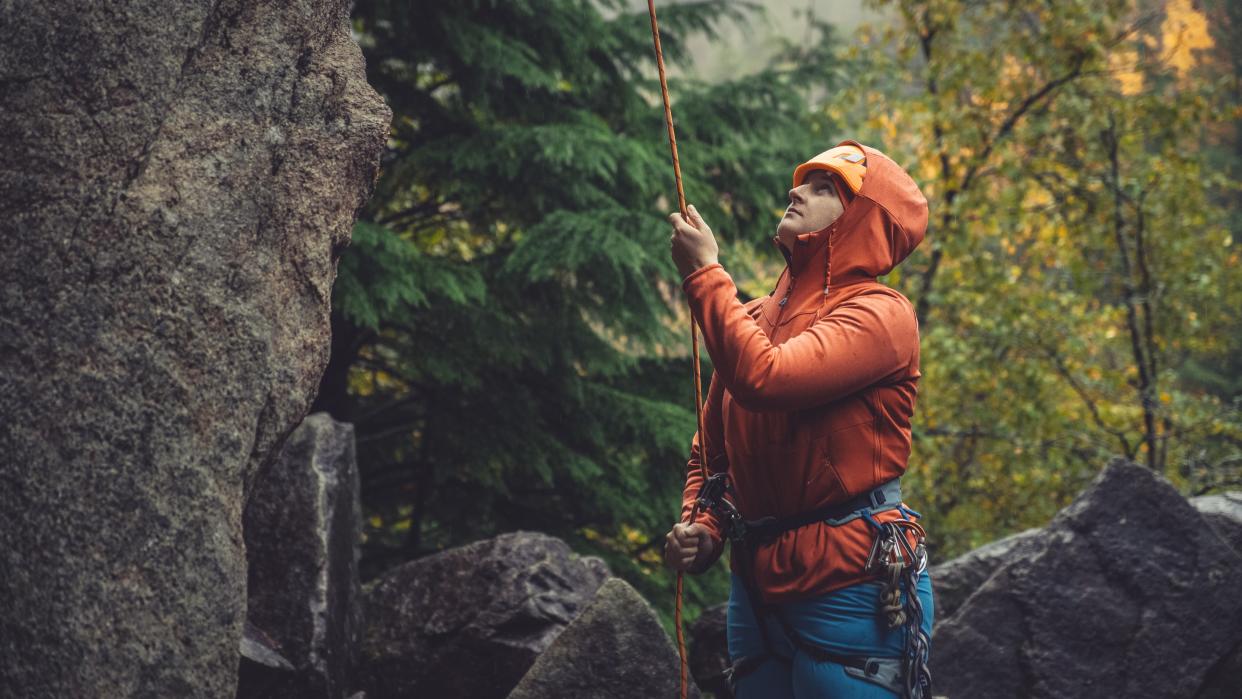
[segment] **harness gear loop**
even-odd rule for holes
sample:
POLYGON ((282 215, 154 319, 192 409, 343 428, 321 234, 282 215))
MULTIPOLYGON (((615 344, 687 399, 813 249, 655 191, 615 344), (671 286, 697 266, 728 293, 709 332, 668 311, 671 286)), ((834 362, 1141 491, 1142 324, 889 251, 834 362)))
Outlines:
MULTIPOLYGON (((690 221, 683 188, 671 109, 654 0, 648 0, 648 8, 661 89, 679 207, 683 219, 690 221)), ((698 431, 700 438, 700 475, 707 479, 704 419, 697 328, 691 311, 690 320, 695 401, 698 431)), ((676 577, 675 627, 680 661, 680 699, 686 699, 688 690, 688 664, 682 622, 683 572, 679 570, 676 577)), ((689 522, 693 523, 697 514, 697 506, 691 510, 689 522)))

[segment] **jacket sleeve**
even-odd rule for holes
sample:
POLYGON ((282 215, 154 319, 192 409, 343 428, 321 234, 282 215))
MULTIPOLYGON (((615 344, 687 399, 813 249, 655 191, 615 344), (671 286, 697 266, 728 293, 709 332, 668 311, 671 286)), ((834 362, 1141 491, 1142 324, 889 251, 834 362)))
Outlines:
POLYGON ((713 361, 715 372, 738 405, 750 411, 783 411, 798 410, 832 402, 907 370, 919 346, 917 320, 908 301, 894 292, 883 290, 862 294, 841 303, 802 332, 776 347, 739 301, 733 280, 718 262, 695 271, 682 282, 689 304, 703 331, 704 343, 713 361))
MULTIPOLYGON (((723 384, 719 381, 717 373, 713 372, 704 409, 704 426, 707 432, 708 471, 712 473, 728 469, 728 463, 724 448, 723 422, 720 411, 723 394, 723 384)), ((683 496, 680 522, 688 520, 696 498, 703 481, 700 470, 700 464, 704 451, 700 434, 696 431, 691 443, 690 457, 687 463, 687 472, 683 496)), ((690 571, 696 574, 703 572, 716 562, 723 550, 723 526, 712 512, 701 512, 696 515, 695 521, 707 527, 711 534, 715 548, 712 558, 699 569, 690 571)))

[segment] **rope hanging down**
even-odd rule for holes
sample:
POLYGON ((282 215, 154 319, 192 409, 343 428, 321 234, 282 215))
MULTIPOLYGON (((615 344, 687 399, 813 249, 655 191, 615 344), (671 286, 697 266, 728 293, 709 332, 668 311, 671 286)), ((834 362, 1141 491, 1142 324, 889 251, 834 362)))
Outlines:
MULTIPOLYGON (((689 216, 683 188, 671 109, 654 0, 648 0, 648 9, 656 56, 665 116, 679 206, 682 217, 689 223, 689 216)), ((704 420, 697 327, 691 310, 690 323, 695 401, 700 450, 699 459, 700 473, 705 483, 707 479, 704 420)), ((679 570, 676 577, 675 621, 677 642, 680 661, 680 699, 686 699, 688 688, 688 666, 682 619, 683 573, 679 570)), ((697 515, 698 506, 696 501, 689 516, 689 522, 693 522, 697 515)))

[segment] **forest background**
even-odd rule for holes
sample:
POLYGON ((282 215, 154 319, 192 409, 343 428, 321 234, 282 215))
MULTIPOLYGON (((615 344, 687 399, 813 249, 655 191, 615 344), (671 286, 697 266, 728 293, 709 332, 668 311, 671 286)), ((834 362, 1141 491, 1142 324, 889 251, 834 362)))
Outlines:
MULTIPOLYGON (((658 3, 686 191, 722 242, 721 260, 747 299, 771 292, 784 261, 771 243, 795 165, 847 137, 878 147, 911 172, 930 202, 927 240, 885 281, 915 302, 920 325, 923 370, 905 490, 907 503, 924 514, 933 564, 1015 531, 1044 524, 1094 477, 1112 455, 1123 455, 1165 475, 1188 496, 1242 486, 1242 279, 1238 272, 1242 162, 1242 6, 1222 0, 894 1, 857 3, 707 0, 658 3)), ((694 418, 687 315, 667 242, 675 197, 645 3, 626 0, 358 1, 352 18, 371 80, 395 112, 375 196, 356 226, 333 292, 333 353, 314 408, 355 424, 364 508, 363 577, 455 545, 518 529, 547 531, 585 554, 600 555, 669 617, 673 576, 660 564, 663 536, 677 518, 694 418)), ((688 580, 688 616, 728 596, 725 565, 688 580)), ((704 353, 703 387, 712 369, 704 353)))

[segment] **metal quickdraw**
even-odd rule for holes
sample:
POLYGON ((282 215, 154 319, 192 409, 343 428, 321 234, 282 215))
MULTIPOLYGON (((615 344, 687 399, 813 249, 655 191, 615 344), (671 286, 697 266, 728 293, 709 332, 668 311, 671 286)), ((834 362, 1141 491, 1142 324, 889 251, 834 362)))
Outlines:
MULTIPOLYGON (((868 514, 867 521, 878 531, 864 569, 879 576, 884 584, 881 594, 880 611, 890 629, 904 626, 905 638, 901 667, 904 699, 931 699, 931 676, 929 667, 930 639, 923 629, 923 606, 917 591, 919 579, 926 569, 928 562, 925 544, 926 533, 921 525, 907 518, 880 523, 868 514), (916 545, 912 548, 906 535, 907 531, 914 533, 916 545), (901 590, 903 581, 907 595, 903 604, 901 590)), ((908 511, 915 516, 921 516, 916 512, 908 511)))

